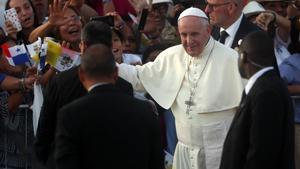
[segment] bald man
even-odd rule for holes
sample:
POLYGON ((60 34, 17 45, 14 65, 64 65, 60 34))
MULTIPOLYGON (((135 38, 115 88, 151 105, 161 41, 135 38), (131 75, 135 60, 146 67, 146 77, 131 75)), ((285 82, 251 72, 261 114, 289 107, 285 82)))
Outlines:
POLYGON ((120 76, 131 82, 135 90, 143 90, 148 92, 154 99, 159 104, 166 109, 171 108, 175 118, 176 127, 178 139, 178 143, 175 150, 173 167, 177 169, 217 169, 219 165, 223 142, 235 111, 235 108, 238 106, 243 88, 237 65, 237 53, 233 50, 222 45, 210 36, 211 31, 207 17, 203 11, 197 8, 188 8, 180 14, 178 21, 178 27, 182 44, 172 47, 160 53, 154 62, 150 62, 142 66, 133 66, 122 64, 119 66, 120 76))

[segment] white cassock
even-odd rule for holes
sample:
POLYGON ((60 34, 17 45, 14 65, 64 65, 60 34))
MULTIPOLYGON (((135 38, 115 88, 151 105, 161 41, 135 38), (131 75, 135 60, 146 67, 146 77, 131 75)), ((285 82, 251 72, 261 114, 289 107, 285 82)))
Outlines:
POLYGON ((133 86, 135 90, 145 90, 163 107, 167 109, 171 107, 175 120, 178 139, 178 143, 175 151, 173 169, 218 169, 221 155, 222 147, 233 116, 236 108, 239 104, 243 88, 242 80, 239 73, 237 62, 238 56, 237 52, 220 44, 211 37, 205 48, 199 57, 191 57, 185 51, 182 45, 178 45, 167 49, 159 54, 155 61, 146 64, 142 66, 134 66, 122 64, 119 65, 119 75, 130 82, 133 86), (191 93, 196 94, 190 99, 191 93))

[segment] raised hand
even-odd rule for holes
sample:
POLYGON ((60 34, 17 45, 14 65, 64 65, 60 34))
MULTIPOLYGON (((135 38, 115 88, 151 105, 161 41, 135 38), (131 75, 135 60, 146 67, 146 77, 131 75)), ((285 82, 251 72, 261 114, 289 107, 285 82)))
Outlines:
POLYGON ((137 13, 140 13, 141 12, 143 8, 148 8, 150 11, 152 7, 152 0, 128 0, 131 5, 133 6, 137 13))
POLYGON ((61 44, 62 47, 66 48, 70 48, 70 43, 66 41, 62 41, 61 44))
POLYGON ((120 15, 116 12, 109 12, 105 15, 108 16, 113 16, 114 18, 114 26, 117 30, 124 26, 126 25, 124 25, 125 23, 122 19, 120 15))
POLYGON ((70 3, 70 1, 67 1, 63 6, 62 0, 54 0, 52 4, 49 5, 49 23, 53 26, 60 26, 65 24, 69 22, 72 18, 64 18, 64 13, 67 7, 70 3))
POLYGON ((8 21, 5 21, 5 30, 7 31, 8 35, 8 37, 13 39, 16 40, 17 38, 17 30, 10 21, 6 20, 8 21))
POLYGON ((274 13, 270 11, 265 11, 267 12, 263 12, 261 13, 256 17, 255 24, 262 28, 263 30, 267 31, 268 29, 269 24, 273 22, 276 18, 276 14, 274 14, 274 13))

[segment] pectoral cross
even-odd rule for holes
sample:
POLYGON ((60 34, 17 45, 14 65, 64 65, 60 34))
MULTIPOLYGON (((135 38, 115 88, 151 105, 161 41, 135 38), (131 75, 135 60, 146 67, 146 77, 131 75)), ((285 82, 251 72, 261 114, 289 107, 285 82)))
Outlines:
POLYGON ((188 107, 193 106, 196 104, 191 100, 186 100, 185 103, 188 107))
POLYGON ((187 99, 184 103, 187 105, 186 114, 189 115, 189 113, 191 110, 191 106, 194 106, 195 104, 193 100, 192 101, 193 97, 193 92, 191 92, 191 94, 188 100, 187 99))

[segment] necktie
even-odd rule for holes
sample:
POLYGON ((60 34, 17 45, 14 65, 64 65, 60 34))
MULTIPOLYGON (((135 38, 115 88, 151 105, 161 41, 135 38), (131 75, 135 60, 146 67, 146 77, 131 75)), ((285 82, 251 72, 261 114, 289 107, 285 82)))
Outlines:
POLYGON ((245 89, 242 94, 241 101, 240 102, 240 106, 238 107, 243 107, 245 103, 246 97, 245 89))
POLYGON ((224 29, 222 32, 221 30, 219 42, 223 44, 224 44, 225 40, 229 35, 224 29))
POLYGON ((235 117, 236 118, 238 118, 241 112, 241 110, 245 105, 246 101, 245 103, 246 99, 246 96, 245 89, 242 94, 242 97, 239 105, 236 112, 235 117))

